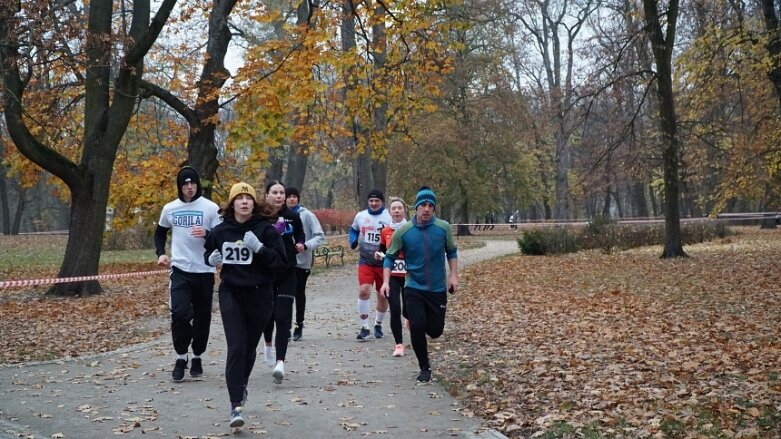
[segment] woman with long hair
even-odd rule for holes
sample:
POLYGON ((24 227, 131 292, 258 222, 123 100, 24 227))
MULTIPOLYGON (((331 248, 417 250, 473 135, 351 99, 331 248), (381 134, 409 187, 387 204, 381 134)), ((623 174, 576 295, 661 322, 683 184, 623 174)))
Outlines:
POLYGON ((272 376, 274 383, 281 384, 285 375, 284 365, 290 336, 294 303, 296 295, 297 282, 296 271, 296 254, 304 251, 305 234, 299 214, 294 212, 286 205, 285 187, 282 182, 275 180, 268 183, 266 187, 266 201, 272 210, 275 218, 274 227, 282 239, 287 259, 287 264, 284 269, 276 273, 274 284, 274 309, 273 318, 269 320, 264 331, 266 361, 274 366, 272 376), (274 342, 275 352, 271 347, 274 326, 276 326, 277 332, 274 342))

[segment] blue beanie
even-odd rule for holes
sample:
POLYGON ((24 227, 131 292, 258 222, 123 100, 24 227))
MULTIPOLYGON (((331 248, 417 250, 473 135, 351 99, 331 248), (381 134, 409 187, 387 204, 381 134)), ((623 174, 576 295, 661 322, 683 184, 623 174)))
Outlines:
POLYGON ((436 196, 434 192, 430 188, 426 186, 422 186, 416 196, 415 207, 416 208, 425 202, 428 202, 435 206, 436 204, 436 196))

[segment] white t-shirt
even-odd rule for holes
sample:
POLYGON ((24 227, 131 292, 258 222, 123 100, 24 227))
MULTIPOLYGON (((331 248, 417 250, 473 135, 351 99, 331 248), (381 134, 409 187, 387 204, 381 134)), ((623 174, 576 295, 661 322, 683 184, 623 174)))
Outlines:
POLYGON ((369 214, 368 210, 364 210, 355 215, 354 221, 351 227, 358 232, 359 250, 359 264, 364 264, 378 266, 382 266, 382 261, 377 261, 374 256, 375 252, 380 248, 381 229, 392 224, 392 218, 385 207, 381 213, 376 215, 369 214))
POLYGON ((219 207, 213 202, 202 196, 191 202, 184 202, 178 199, 166 204, 162 210, 159 222, 160 226, 172 229, 171 246, 171 264, 185 272, 196 273, 202 273, 215 272, 215 268, 206 264, 204 260, 204 238, 196 237, 191 234, 193 226, 198 226, 210 231, 222 221, 218 213, 219 207))

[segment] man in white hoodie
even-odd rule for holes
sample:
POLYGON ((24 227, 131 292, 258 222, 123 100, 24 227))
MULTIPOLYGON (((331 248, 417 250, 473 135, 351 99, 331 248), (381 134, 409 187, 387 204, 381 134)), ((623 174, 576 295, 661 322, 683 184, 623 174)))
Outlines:
POLYGON ((298 189, 294 187, 285 187, 286 204, 288 208, 299 214, 303 227, 305 235, 305 241, 303 245, 304 251, 299 252, 296 256, 297 262, 295 270, 296 270, 297 282, 295 304, 296 311, 295 320, 295 328, 293 332, 293 341, 298 341, 302 339, 302 333, 304 325, 304 318, 306 303, 306 285, 313 263, 313 252, 319 246, 325 243, 325 238, 323 230, 317 218, 311 211, 300 205, 300 193, 298 189))

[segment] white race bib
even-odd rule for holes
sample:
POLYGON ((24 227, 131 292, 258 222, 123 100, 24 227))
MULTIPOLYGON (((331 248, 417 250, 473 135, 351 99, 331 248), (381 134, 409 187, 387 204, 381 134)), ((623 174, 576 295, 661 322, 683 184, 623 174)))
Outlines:
POLYGON ((223 264, 242 265, 248 265, 252 263, 253 259, 253 252, 242 243, 237 242, 224 242, 222 246, 223 264))
POLYGON ((364 243, 378 245, 381 239, 381 235, 380 230, 367 229, 364 230, 363 241, 364 243))
POLYGON ((391 272, 391 273, 400 274, 406 274, 406 263, 404 259, 396 259, 394 262, 391 272))

